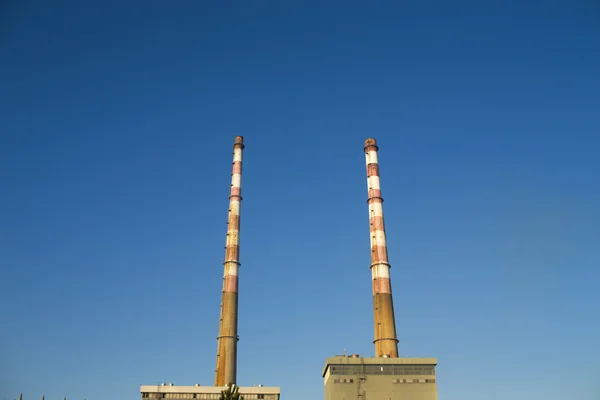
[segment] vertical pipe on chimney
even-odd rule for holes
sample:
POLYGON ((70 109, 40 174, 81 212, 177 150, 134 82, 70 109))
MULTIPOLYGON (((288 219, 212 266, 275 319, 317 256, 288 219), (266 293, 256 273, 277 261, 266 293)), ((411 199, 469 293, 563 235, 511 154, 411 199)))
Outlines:
POLYGON ((388 261, 385 230, 379 172, 378 157, 378 148, 376 140, 369 137, 365 142, 366 167, 367 171, 369 216, 370 222, 371 264, 374 310, 374 339, 376 357, 388 356, 394 358, 398 357, 398 340, 396 334, 391 285, 389 271, 391 267, 388 261))
POLYGON ((238 313, 238 286, 239 254, 240 206, 242 200, 241 193, 242 159, 242 151, 244 147, 242 136, 236 136, 233 147, 233 161, 231 185, 230 190, 227 229, 227 236, 225 250, 224 272, 222 294, 219 335, 215 374, 215 386, 223 386, 236 383, 237 345, 239 338, 237 333, 238 313))

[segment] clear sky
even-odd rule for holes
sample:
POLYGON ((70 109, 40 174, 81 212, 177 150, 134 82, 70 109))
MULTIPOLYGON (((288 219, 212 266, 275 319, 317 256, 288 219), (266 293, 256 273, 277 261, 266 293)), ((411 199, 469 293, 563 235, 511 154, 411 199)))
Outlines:
POLYGON ((320 399, 323 395, 321 372, 326 357, 344 352, 373 355, 372 304, 363 142, 370 135, 378 139, 385 214, 401 356, 437 356, 440 400, 600 399, 600 290, 600 5, 593 1, 460 1, 387 2, 231 1, 12 1, 0 7, 0 400, 26 399, 71 400, 138 399, 140 383, 213 384, 233 138, 245 136, 242 216, 238 384, 281 385, 284 400, 320 399))

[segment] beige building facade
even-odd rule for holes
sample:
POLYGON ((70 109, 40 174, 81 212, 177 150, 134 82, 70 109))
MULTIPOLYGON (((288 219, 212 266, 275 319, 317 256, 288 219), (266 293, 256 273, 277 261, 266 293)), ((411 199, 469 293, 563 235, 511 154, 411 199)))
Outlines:
MULTIPOLYGON (((198 385, 192 386, 177 386, 170 384, 161 384, 159 385, 140 385, 141 400, 157 400, 161 399, 168 400, 195 400, 218 400, 222 391, 227 387, 203 386, 198 385)), ((279 400, 280 396, 280 387, 264 387, 260 385, 253 387, 239 387, 239 393, 244 396, 244 400, 279 400)))
POLYGON ((437 359, 433 358, 366 358, 355 355, 328 358, 322 372, 324 380, 324 400, 438 400, 435 370, 437 359))

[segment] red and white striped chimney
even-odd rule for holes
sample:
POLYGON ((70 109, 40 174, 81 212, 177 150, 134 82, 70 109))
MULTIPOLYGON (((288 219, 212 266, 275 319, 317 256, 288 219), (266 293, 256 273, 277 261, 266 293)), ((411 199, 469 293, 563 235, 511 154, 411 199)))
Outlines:
POLYGON ((396 333, 391 284, 390 279, 390 266, 388 259, 383 211, 378 159, 378 148, 376 140, 369 137, 365 142, 365 148, 368 189, 368 200, 370 227, 371 259, 371 264, 374 310, 374 331, 375 357, 387 356, 394 358, 398 357, 398 341, 396 333))
POLYGON ((239 242, 241 191, 242 163, 242 153, 244 146, 242 136, 236 136, 233 147, 233 165, 232 169, 227 228, 227 234, 225 251, 224 271, 220 320, 215 376, 215 386, 223 386, 236 383, 237 345, 239 339, 237 331, 238 317, 238 273, 240 264, 239 259, 239 242))

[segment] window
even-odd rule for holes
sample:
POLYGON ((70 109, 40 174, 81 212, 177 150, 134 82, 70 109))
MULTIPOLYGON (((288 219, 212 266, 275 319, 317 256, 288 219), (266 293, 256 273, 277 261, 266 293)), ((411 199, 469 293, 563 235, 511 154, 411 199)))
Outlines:
POLYGON ((435 375, 434 366, 426 365, 395 365, 386 364, 382 365, 331 365, 331 375, 355 375, 359 374, 376 375, 435 375))

